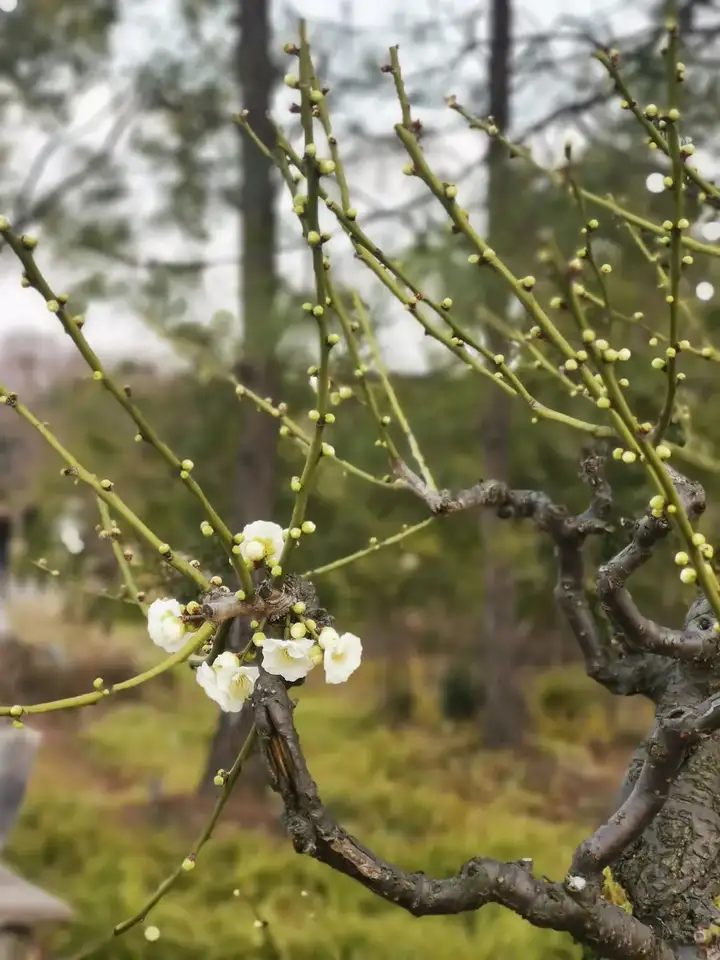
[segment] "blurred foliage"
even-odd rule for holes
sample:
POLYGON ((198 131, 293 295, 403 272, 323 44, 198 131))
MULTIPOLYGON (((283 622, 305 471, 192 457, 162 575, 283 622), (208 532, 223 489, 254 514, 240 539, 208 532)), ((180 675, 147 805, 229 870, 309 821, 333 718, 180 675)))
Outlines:
POLYGON ((536 681, 534 701, 537 715, 535 719, 538 731, 557 740, 576 743, 596 742, 605 739, 610 732, 607 697, 599 685, 588 687, 587 678, 575 668, 556 668, 543 672, 536 681))

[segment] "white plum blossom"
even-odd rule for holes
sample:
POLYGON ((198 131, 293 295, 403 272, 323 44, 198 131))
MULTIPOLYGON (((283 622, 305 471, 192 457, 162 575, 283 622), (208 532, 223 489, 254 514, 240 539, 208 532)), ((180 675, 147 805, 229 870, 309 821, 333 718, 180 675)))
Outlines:
POLYGON ((300 680, 308 674, 315 664, 314 659, 310 655, 315 643, 311 636, 300 639, 281 639, 265 638, 262 645, 263 659, 263 667, 268 673, 280 676, 288 682, 300 680))
POLYGON ((154 600, 148 609, 148 632, 153 642, 169 653, 174 653, 179 651, 194 632, 182 621, 183 607, 176 599, 168 598, 154 600))
POLYGON ((318 388, 318 380, 317 376, 310 376, 309 381, 310 388, 317 394, 318 388))
POLYGON ((211 700, 219 705, 224 712, 238 713, 251 694, 259 675, 259 668, 242 666, 239 657, 231 652, 227 651, 218 655, 212 664, 202 663, 196 671, 196 680, 211 700))
POLYGON ((318 643, 324 652, 323 661, 327 684, 337 684, 346 682, 359 666, 362 658, 362 643, 359 637, 351 633, 344 633, 340 635, 332 628, 324 628, 318 638, 318 643))
POLYGON ((284 547, 284 539, 282 527, 273 522, 260 520, 249 523, 242 529, 243 539, 239 546, 240 552, 244 559, 254 563, 262 561, 271 567, 277 564, 284 547))

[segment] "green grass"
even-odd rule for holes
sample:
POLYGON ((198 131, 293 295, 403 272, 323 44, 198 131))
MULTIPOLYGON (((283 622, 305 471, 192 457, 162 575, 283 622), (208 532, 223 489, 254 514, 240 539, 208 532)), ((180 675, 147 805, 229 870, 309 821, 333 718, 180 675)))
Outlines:
MULTIPOLYGON (((331 811, 345 826, 386 859, 436 877, 454 873, 465 860, 478 853, 507 860, 533 856, 537 872, 560 878, 589 824, 552 819, 544 793, 553 791, 549 782, 532 791, 524 781, 522 765, 502 757, 486 757, 474 747, 471 732, 440 733, 432 716, 416 727, 390 730, 379 722, 375 709, 377 690, 371 665, 345 688, 332 689, 312 683, 302 692, 296 718, 311 770, 331 811)), ((61 958, 109 932, 115 923, 136 912, 155 887, 185 857, 197 828, 169 821, 155 826, 146 817, 128 817, 128 808, 144 802, 150 777, 160 777, 168 794, 193 791, 216 714, 189 674, 184 674, 176 692, 154 691, 144 703, 116 703, 100 712, 88 712, 78 732, 65 735, 41 756, 8 857, 24 875, 70 901, 77 911, 77 922, 52 936, 61 958)), ((580 954, 567 936, 533 928, 508 912, 491 906, 466 917, 414 919, 311 860, 295 854, 288 843, 234 823, 222 824, 196 864, 146 921, 160 927, 161 937, 155 944, 145 941, 142 924, 94 954, 102 960, 229 960, 266 957, 419 960, 438 957, 479 960, 520 957, 524 960, 569 960, 580 954), (252 903, 268 919, 273 948, 256 927, 252 903)))

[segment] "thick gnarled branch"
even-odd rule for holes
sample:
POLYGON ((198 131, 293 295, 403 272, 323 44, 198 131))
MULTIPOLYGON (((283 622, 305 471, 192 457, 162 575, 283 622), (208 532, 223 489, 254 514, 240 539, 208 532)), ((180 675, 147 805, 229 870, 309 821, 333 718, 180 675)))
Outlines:
MULTIPOLYGON (((454 493, 446 489, 434 491, 402 461, 398 461, 393 465, 399 483, 424 502, 435 516, 443 516, 479 507, 492 509, 502 519, 532 519, 540 527, 561 523, 569 517, 565 507, 557 506, 542 492, 530 490, 513 491, 505 483, 494 480, 481 480, 470 488, 454 493)), ((587 517, 589 523, 598 522, 593 518, 587 517)), ((607 529, 602 524, 601 529, 607 529)))
POLYGON ((331 625, 332 619, 320 605, 315 588, 311 581, 295 575, 288 575, 281 581, 269 579, 259 584, 255 593, 250 600, 242 599, 225 588, 217 588, 207 594, 196 615, 198 619, 221 623, 240 617, 266 618, 272 622, 284 619, 291 611, 294 605, 301 602, 305 605, 306 616, 313 618, 322 625, 331 625))
POLYGON ((646 655, 621 656, 604 642, 589 606, 585 591, 582 549, 588 535, 608 532, 611 528, 607 522, 612 505, 612 493, 602 471, 604 459, 601 455, 586 451, 581 464, 581 477, 591 491, 591 505, 584 513, 573 518, 564 506, 556 505, 545 493, 530 490, 512 491, 506 484, 492 480, 479 482, 472 487, 455 494, 447 490, 433 491, 402 462, 394 465, 401 484, 426 503, 434 515, 445 515, 473 508, 492 509, 500 518, 529 519, 541 530, 550 534, 554 540, 558 565, 558 579, 554 594, 582 651, 588 675, 614 693, 624 695, 640 693, 651 696, 656 685, 653 664, 646 655))
MULTIPOLYGON (((597 581, 597 591, 606 614, 626 645, 632 650, 653 653, 676 659, 691 660, 706 659, 717 655, 716 636, 708 631, 704 634, 696 630, 671 630, 644 617, 639 611, 625 585, 630 576, 649 560, 656 545, 668 535, 670 526, 666 517, 656 517, 649 513, 635 524, 629 544, 600 569, 597 581)), ((688 479, 666 464, 666 469, 679 495, 683 507, 690 519, 695 520, 705 509, 705 494, 701 485, 688 479)))
MULTIPOLYGON (((600 629, 589 605, 585 588, 583 548, 587 535, 580 527, 567 524, 552 529, 558 566, 558 575, 554 595, 582 651, 588 676, 600 683, 613 693, 619 695, 641 694, 652 697, 657 686, 655 662, 644 654, 621 656, 616 648, 609 646, 602 638, 600 629)), ((591 492, 591 505, 582 517, 595 517, 606 521, 612 508, 612 493, 603 473, 604 460, 601 455, 586 452, 581 463, 580 476, 591 492)))
MULTIPOLYGON (((649 514, 634 525, 631 542, 600 570, 597 588, 605 612, 622 642, 620 650, 614 650, 603 642, 585 595, 582 548, 589 534, 606 532, 612 503, 611 490, 603 475, 603 457, 587 453, 581 465, 581 477, 591 490, 591 506, 576 518, 541 493, 509 490, 504 484, 484 481, 454 496, 448 491, 432 492, 404 464, 396 467, 403 483, 438 515, 475 507, 491 508, 501 517, 526 518, 553 537, 558 565, 558 579, 554 594, 583 652, 588 674, 617 694, 641 693, 658 702, 670 675, 668 658, 698 661, 717 655, 717 636, 714 631, 714 618, 703 603, 693 605, 682 631, 674 631, 647 620, 638 612, 625 585, 627 579, 649 559, 655 546, 671 529, 666 518, 649 514)), ((662 807, 683 764, 688 745, 698 740, 701 728, 713 725, 716 707, 714 699, 694 708, 679 708, 658 722, 647 746, 647 760, 632 791, 612 817, 575 851, 570 872, 573 881, 566 890, 576 898, 593 881, 589 893, 599 896, 602 869, 613 862, 643 832, 662 807)), ((693 520, 706 508, 703 488, 666 466, 688 517, 693 520)))
POLYGON ((306 763, 293 720, 293 707, 282 679, 262 673, 252 696, 256 724, 272 787, 282 797, 286 827, 296 850, 359 882, 371 892, 417 916, 452 915, 476 910, 491 902, 510 908, 536 926, 566 931, 579 941, 599 948, 608 960, 674 960, 673 951, 648 927, 597 896, 578 902, 562 885, 532 876, 530 861, 507 863, 479 856, 468 861, 453 878, 432 879, 421 873, 410 873, 381 859, 337 824, 324 807, 306 763))
POLYGON ((689 749, 703 737, 720 729, 720 694, 715 694, 698 704, 673 708, 663 717, 659 718, 646 746, 646 758, 639 776, 629 796, 607 822, 577 848, 572 862, 571 873, 583 877, 598 876, 604 867, 612 863, 640 835, 663 806, 689 749))

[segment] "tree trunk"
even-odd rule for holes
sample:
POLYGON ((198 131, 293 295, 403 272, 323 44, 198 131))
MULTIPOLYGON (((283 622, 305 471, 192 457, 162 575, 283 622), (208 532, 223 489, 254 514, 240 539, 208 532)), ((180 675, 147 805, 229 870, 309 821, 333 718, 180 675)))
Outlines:
MULTIPOLYGON (((280 369, 274 354, 278 333, 274 302, 278 282, 275 264, 276 231, 275 190, 272 165, 244 134, 241 138, 242 183, 240 190, 242 262, 241 272, 244 336, 242 360, 238 363, 236 373, 239 380, 261 396, 279 397, 280 369)), ((237 498, 234 520, 238 529, 256 519, 273 520, 277 493, 277 424, 272 418, 248 405, 242 409, 242 428, 238 437, 235 484, 237 498)), ((242 107, 247 110, 254 129, 263 142, 273 149, 275 144, 274 132, 269 116, 275 77, 271 54, 270 0, 238 0, 239 39, 237 61, 237 75, 242 97, 242 107)), ((210 791, 218 769, 231 766, 253 722, 248 710, 238 714, 220 714, 199 789, 200 793, 210 791)), ((265 792, 265 776, 258 759, 252 759, 243 774, 241 787, 256 793, 265 792)), ((230 649, 241 649, 249 640, 250 630, 248 623, 236 624, 231 634, 230 649)))
MULTIPOLYGON (((525 707, 518 680, 520 634, 516 618, 516 591, 505 545, 512 532, 488 511, 481 515, 480 523, 485 550, 482 632, 485 694, 483 733, 486 745, 492 749, 516 746, 522 735, 525 723, 525 707)), ((512 0, 493 0, 491 15, 491 45, 488 80, 490 99, 490 113, 499 129, 506 130, 510 120, 510 95, 512 36, 512 0)), ((482 465, 485 476, 508 480, 510 443, 511 397, 498 390, 482 419, 481 434, 482 465)), ((511 198, 508 186, 508 153, 497 139, 490 139, 487 157, 487 184, 488 237, 491 245, 503 250, 503 224, 511 198)), ((488 307, 501 316, 507 311, 508 295, 499 278, 483 274, 483 283, 488 282, 488 307)), ((508 344, 490 328, 487 333, 490 348, 496 354, 505 352, 508 344)))
POLYGON ((0 644, 11 638, 12 633, 7 606, 10 575, 11 544, 13 529, 12 517, 6 509, 0 507, 0 644))
MULTIPOLYGON (((639 839, 633 843, 612 866, 613 875, 625 891, 637 918, 661 932, 664 938, 682 944, 691 944, 696 931, 720 923, 720 911, 716 905, 720 892, 720 734, 716 732, 691 749, 680 773, 671 787, 667 801, 639 839)), ((715 683, 701 686, 692 680, 685 686, 683 677, 658 705, 657 716, 662 718, 678 707, 696 703, 715 690, 715 683)), ((638 749, 630 765, 621 797, 627 795, 637 779, 647 749, 645 744, 638 749)))
MULTIPOLYGON (((720 925, 720 733, 715 731, 687 748, 684 762, 669 788, 667 800, 639 837, 611 864, 612 878, 622 889, 636 918, 649 926, 672 947, 677 960, 719 960, 720 948, 716 937, 706 943, 698 934, 720 925)), ((710 666, 670 662, 661 665, 666 677, 659 685, 654 724, 647 739, 635 752, 612 810, 618 810, 632 792, 646 757, 659 749, 655 733, 660 722, 683 709, 695 707, 717 693, 717 681, 710 666)), ((596 951, 585 947, 582 960, 605 960, 596 951)))

